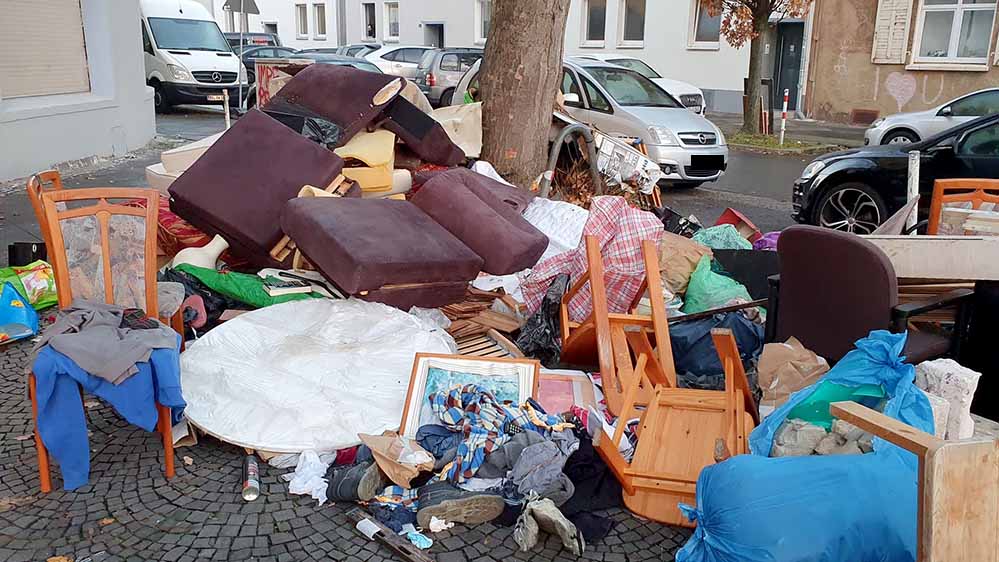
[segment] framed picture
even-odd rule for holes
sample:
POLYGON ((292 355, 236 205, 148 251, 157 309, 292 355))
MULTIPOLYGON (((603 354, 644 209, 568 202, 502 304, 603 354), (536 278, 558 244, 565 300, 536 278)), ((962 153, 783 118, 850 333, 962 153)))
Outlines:
POLYGON ((569 411, 574 404, 584 409, 592 407, 596 408, 598 403, 597 392, 592 381, 585 372, 569 370, 541 370, 539 378, 539 386, 537 400, 548 414, 557 415, 569 411))
POLYGON ((430 407, 429 396, 435 392, 447 392, 454 386, 476 384, 489 389, 500 402, 508 402, 518 405, 524 403, 527 399, 536 397, 539 378, 540 364, 536 359, 488 358, 466 356, 417 353, 415 359, 400 425, 400 435, 414 438, 420 426, 440 423, 430 407))

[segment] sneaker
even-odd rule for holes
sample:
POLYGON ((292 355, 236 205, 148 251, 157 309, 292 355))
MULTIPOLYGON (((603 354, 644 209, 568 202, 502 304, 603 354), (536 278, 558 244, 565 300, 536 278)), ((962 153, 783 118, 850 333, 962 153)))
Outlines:
POLYGON ((368 501, 372 499, 386 487, 387 481, 375 462, 369 462, 342 467, 332 467, 327 473, 328 482, 327 498, 332 501, 368 501))
POLYGON ((505 503, 501 496, 485 492, 476 492, 463 490, 446 481, 432 483, 420 488, 418 492, 418 503, 417 522, 420 527, 428 528, 432 516, 447 521, 472 525, 488 522, 500 516, 504 509, 505 503))

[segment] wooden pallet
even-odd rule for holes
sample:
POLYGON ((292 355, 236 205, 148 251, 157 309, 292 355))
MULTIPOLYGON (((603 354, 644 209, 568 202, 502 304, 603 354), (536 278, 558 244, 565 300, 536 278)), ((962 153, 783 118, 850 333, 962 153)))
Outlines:
POLYGON ((515 344, 496 330, 490 328, 486 333, 457 339, 458 355, 495 358, 524 358, 523 354, 515 344))

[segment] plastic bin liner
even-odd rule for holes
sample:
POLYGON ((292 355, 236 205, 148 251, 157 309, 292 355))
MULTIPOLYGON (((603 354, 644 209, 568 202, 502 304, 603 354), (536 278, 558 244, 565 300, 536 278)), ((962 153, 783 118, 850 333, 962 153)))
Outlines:
POLYGON ((189 346, 180 358, 187 419, 206 432, 238 446, 276 452, 331 451, 359 444, 358 433, 377 434, 399 427, 416 352, 455 354, 454 339, 439 329, 432 330, 415 316, 385 305, 352 299, 339 301, 316 299, 269 306, 240 316, 217 327, 189 346))
POLYGON ((0 285, 0 345, 36 335, 39 330, 39 322, 37 314, 25 297, 20 294, 11 282, 5 282, 0 285))
POLYGON ((914 561, 916 552, 917 462, 916 456, 879 438, 874 438, 874 453, 863 455, 768 458, 774 434, 793 408, 813 395, 818 385, 825 381, 849 387, 880 384, 888 398, 883 413, 926 432, 933 434, 932 412, 927 398, 914 384, 914 368, 900 357, 907 335, 874 330, 817 383, 796 393, 750 434, 751 455, 741 455, 702 470, 696 490, 697 506, 680 507, 698 525, 693 535, 675 557, 678 562, 759 562, 914 561))

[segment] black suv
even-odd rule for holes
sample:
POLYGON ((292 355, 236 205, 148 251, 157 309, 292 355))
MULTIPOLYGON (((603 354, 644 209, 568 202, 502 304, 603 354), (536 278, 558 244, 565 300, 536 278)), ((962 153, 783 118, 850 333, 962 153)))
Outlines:
POLYGON ((793 218, 799 222, 867 235, 904 205, 907 199, 908 153, 915 150, 920 151, 920 211, 924 218, 928 211, 935 179, 982 178, 999 179, 999 115, 990 115, 958 126, 916 143, 872 146, 827 154, 817 158, 807 166, 793 187, 793 218))

